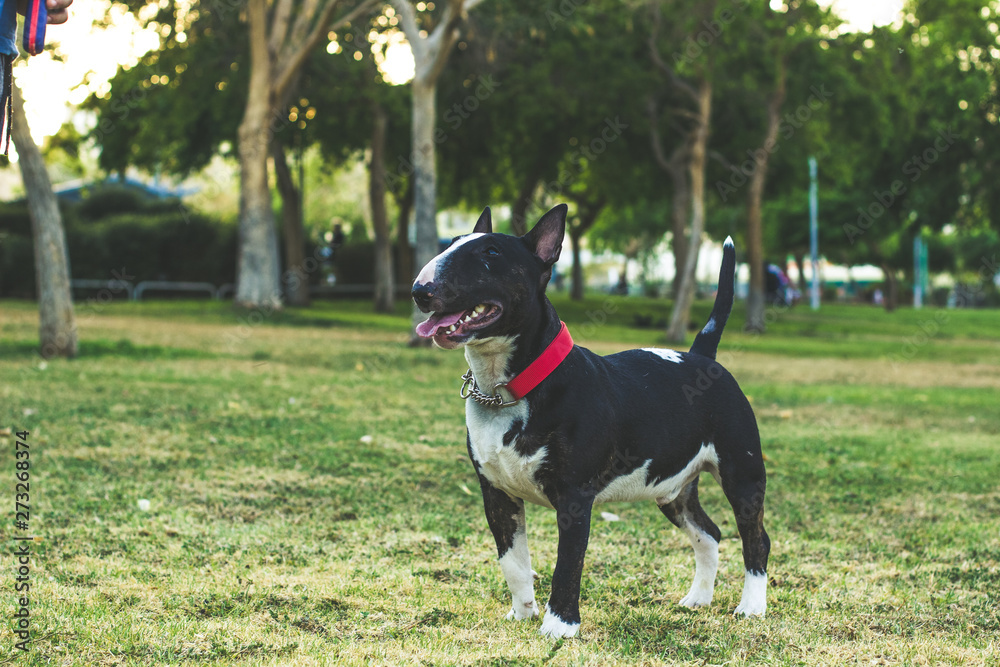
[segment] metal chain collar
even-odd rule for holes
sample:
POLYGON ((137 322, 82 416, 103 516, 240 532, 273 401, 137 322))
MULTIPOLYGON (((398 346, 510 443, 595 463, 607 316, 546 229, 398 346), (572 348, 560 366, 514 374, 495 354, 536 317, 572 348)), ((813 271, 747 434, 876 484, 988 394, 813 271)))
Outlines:
POLYGON ((460 391, 460 397, 466 400, 470 398, 483 405, 498 407, 509 407, 517 404, 518 400, 507 402, 502 395, 498 391, 500 387, 505 387, 507 383, 499 383, 494 386, 494 395, 490 396, 479 389, 472 372, 471 368, 461 377, 464 382, 460 391))

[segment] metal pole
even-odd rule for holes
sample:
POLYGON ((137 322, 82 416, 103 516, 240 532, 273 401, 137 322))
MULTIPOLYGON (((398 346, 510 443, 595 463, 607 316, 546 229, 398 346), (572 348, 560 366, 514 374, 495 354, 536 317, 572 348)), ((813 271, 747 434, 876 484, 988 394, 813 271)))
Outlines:
POLYGON ((916 310, 922 308, 923 287, 922 262, 922 239, 919 234, 914 237, 913 245, 914 265, 913 303, 916 310))
POLYGON ((815 157, 810 156, 808 160, 810 179, 809 199, 810 215, 810 252, 812 267, 811 296, 811 308, 816 311, 820 306, 818 242, 818 194, 817 171, 817 162, 815 157))

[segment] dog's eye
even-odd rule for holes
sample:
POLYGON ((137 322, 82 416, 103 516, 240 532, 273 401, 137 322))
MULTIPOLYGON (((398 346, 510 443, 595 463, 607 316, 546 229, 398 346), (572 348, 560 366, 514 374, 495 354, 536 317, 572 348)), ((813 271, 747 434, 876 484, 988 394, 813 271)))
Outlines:
POLYGON ((490 246, 486 248, 485 253, 490 256, 497 256, 501 253, 500 252, 497 248, 493 246, 490 246))

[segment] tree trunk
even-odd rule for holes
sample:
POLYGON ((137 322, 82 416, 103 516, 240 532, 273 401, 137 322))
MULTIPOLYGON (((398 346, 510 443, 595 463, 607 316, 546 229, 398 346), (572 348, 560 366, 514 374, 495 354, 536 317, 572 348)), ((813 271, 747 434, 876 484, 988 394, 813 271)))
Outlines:
POLYGON ((690 146, 689 171, 691 206, 691 233, 680 286, 671 316, 671 320, 667 332, 667 340, 672 343, 684 343, 690 318, 690 310, 695 291, 697 263, 705 221, 705 176, 708 140, 710 131, 711 103, 712 84, 706 78, 698 82, 698 123, 690 146))
POLYGON ((374 298, 374 308, 376 312, 387 313, 394 313, 394 280, 392 262, 392 247, 386 205, 385 152, 387 128, 387 115, 379 103, 372 103, 374 123, 371 144, 371 157, 369 165, 369 195, 375 239, 374 246, 375 291, 374 298))
MULTIPOLYGON (((436 223, 436 180, 435 147, 433 137, 436 114, 435 85, 422 83, 412 81, 413 98, 412 122, 413 126, 414 201, 416 241, 416 267, 422 267, 438 254, 439 242, 436 223)), ((411 336, 410 346, 428 346, 431 340, 418 337, 414 332, 411 336)), ((427 317, 414 306, 412 320, 414 328, 427 317)))
POLYGON ((678 165, 669 171, 671 178, 673 194, 671 205, 672 227, 672 247, 675 263, 675 275, 671 289, 674 299, 677 300, 681 282, 681 278, 685 273, 689 241, 686 235, 687 231, 688 213, 691 197, 687 177, 682 166, 678 165))
POLYGON ((570 292, 571 299, 580 300, 584 299, 585 287, 581 257, 582 238, 595 223, 599 214, 605 203, 603 199, 595 202, 577 199, 578 216, 574 224, 569 224, 568 229, 571 243, 573 263, 571 273, 572 282, 570 292))
POLYGON ((60 357, 74 358, 78 351, 75 318, 70 286, 68 257, 60 212, 42 156, 31 136, 19 88, 15 85, 12 89, 11 135, 17 149, 20 168, 25 188, 32 227, 40 321, 40 353, 43 358, 60 357))
POLYGON ((410 178, 405 192, 402 197, 396 200, 399 210, 397 226, 397 250, 399 274, 403 282, 412 282, 416 276, 414 264, 414 252, 409 241, 409 223, 414 201, 414 192, 413 179, 410 178))
POLYGON ((884 305, 886 312, 893 312, 898 307, 899 297, 899 293, 898 282, 895 269, 888 264, 888 262, 883 261, 879 264, 885 276, 884 305))
MULTIPOLYGON (((391 0, 399 18, 400 26, 407 38, 414 56, 415 72, 411 87, 413 101, 412 116, 412 156, 414 171, 415 195, 414 200, 416 236, 416 265, 421 268, 436 255, 438 250, 435 195, 436 189, 436 172, 434 134, 436 118, 435 99, 437 82, 459 35, 459 30, 465 11, 479 4, 480 0, 447 0, 438 23, 429 34, 417 24, 415 7, 407 0, 391 0)), ((430 346, 430 339, 424 339, 412 332, 410 346, 430 346)), ((412 317, 414 327, 425 318, 414 305, 412 317)))
POLYGON ((581 258, 581 248, 582 234, 571 229, 570 235, 572 254, 572 260, 570 298, 578 301, 584 299, 584 279, 581 258))
POLYGON ((804 296, 808 294, 809 290, 804 266, 805 254, 800 251, 795 251, 794 258, 799 271, 798 284, 798 291, 804 296))
POLYGON ((540 164, 535 166, 527 176, 523 182, 512 209, 511 222, 513 235, 522 236, 528 232, 528 224, 526 216, 529 207, 532 201, 532 197, 536 189, 542 173, 540 164))
POLYGON ((247 103, 238 134, 241 180, 239 237, 236 303, 246 307, 272 310, 281 308, 280 273, 274 217, 267 174, 267 159, 271 137, 270 122, 274 114, 274 103, 271 82, 272 66, 268 49, 267 30, 267 9, 265 0, 249 0, 247 7, 250 28, 251 70, 247 103))
POLYGON ((286 157, 285 149, 276 139, 272 144, 272 153, 278 187, 282 200, 282 226, 285 248, 285 270, 284 275, 285 295, 291 305, 306 307, 310 304, 309 289, 309 276, 306 270, 305 243, 301 191, 294 183, 286 157))
POLYGON ((762 214, 762 202, 768 167, 769 159, 776 146, 781 118, 781 108, 785 99, 786 83, 786 71, 784 59, 779 59, 776 86, 768 103, 767 116, 767 126, 763 144, 754 154, 752 159, 756 164, 756 169, 750 177, 747 196, 747 255, 750 271, 750 283, 745 330, 751 332, 762 333, 766 330, 765 311, 765 292, 766 286, 765 255, 763 245, 762 214))

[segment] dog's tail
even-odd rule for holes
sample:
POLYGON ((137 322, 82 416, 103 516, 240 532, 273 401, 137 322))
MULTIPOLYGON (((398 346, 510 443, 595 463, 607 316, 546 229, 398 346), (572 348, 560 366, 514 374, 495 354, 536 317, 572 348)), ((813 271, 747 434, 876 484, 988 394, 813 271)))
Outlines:
POLYGON ((723 250, 723 259, 719 277, 719 282, 716 299, 709 320, 702 330, 698 333, 689 351, 715 360, 722 333, 732 309, 735 290, 735 276, 736 258, 735 247, 731 237, 727 237, 723 250))

